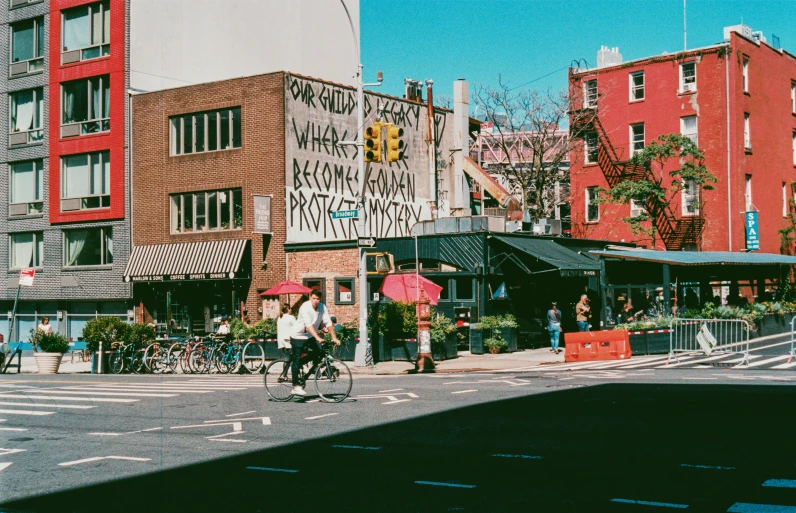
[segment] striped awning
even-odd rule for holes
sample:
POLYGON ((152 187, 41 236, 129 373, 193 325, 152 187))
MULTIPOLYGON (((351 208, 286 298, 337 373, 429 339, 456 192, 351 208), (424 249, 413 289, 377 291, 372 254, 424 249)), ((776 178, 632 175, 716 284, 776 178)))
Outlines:
POLYGON ((125 282, 177 281, 246 278, 250 277, 250 269, 243 267, 247 259, 247 251, 249 247, 249 240, 226 240, 222 241, 196 242, 150 245, 134 247, 124 275, 125 282))

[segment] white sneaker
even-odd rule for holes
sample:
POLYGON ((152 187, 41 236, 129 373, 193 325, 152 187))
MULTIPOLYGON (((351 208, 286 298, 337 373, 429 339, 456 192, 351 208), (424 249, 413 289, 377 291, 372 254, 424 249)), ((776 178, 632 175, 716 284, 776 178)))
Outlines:
POLYGON ((307 396, 307 392, 300 386, 295 386, 292 391, 292 395, 303 396, 307 396))

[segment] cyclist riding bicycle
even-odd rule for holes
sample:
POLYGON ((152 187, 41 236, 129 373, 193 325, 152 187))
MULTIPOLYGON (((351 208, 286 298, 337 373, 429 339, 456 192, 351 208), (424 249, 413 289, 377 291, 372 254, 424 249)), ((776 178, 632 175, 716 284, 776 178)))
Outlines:
POLYGON ((307 395, 299 380, 299 370, 302 364, 301 359, 302 352, 307 352, 310 356, 314 366, 322 354, 321 345, 324 341, 321 332, 322 328, 327 328, 334 344, 341 345, 334 329, 334 325, 325 306, 321 301, 321 292, 313 290, 309 299, 300 307, 291 337, 291 370, 293 390, 292 395, 303 396, 307 395))

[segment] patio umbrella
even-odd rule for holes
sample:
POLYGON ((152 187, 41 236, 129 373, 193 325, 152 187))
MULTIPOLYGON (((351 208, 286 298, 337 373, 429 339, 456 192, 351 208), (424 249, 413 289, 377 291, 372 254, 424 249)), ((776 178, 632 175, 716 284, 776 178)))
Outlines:
POLYGON ((414 302, 418 299, 421 288, 432 304, 437 306, 442 289, 442 287, 428 279, 415 273, 409 273, 407 274, 393 274, 387 275, 382 284, 380 291, 386 296, 395 301, 414 302))
POLYGON ((260 296, 269 296, 295 294, 308 294, 313 290, 296 282, 288 280, 282 282, 267 290, 261 293, 260 296))

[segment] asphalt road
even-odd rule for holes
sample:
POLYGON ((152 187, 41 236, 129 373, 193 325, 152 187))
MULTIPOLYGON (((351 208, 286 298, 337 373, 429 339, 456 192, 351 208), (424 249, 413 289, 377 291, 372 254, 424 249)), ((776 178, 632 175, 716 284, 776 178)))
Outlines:
POLYGON ((351 399, 338 405, 307 401, 286 403, 270 403, 257 376, 2 376, 0 389, 0 511, 144 511, 148 513, 187 511, 536 511, 577 512, 685 509, 691 511, 796 512, 796 450, 792 441, 796 372, 722 368, 706 369, 629 369, 356 377, 351 399))

